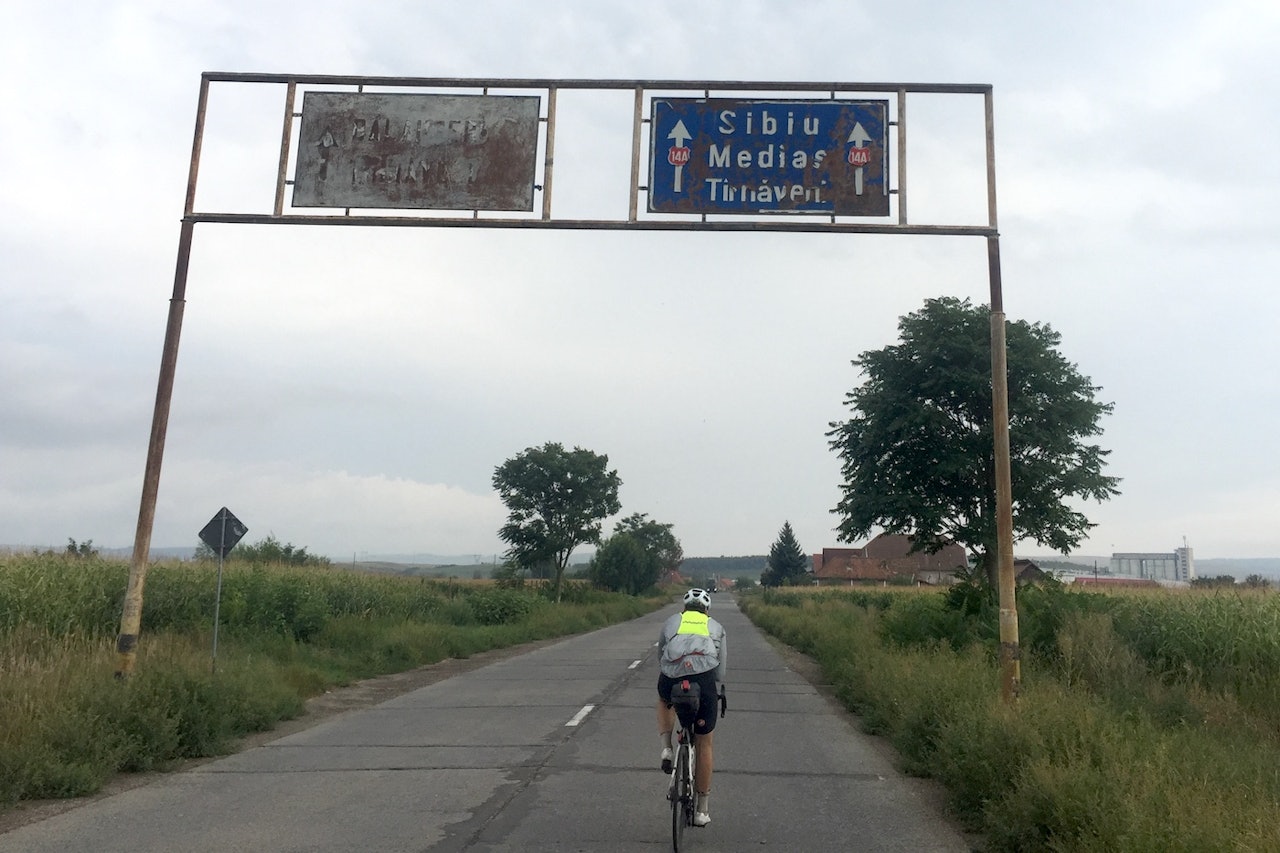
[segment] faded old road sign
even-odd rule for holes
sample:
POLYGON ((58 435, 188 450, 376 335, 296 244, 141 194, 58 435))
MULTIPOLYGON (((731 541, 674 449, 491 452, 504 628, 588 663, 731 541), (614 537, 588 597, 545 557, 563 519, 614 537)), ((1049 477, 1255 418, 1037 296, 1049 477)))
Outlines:
POLYGON ((225 558, 228 554, 247 532, 248 528, 227 508, 223 507, 205 526, 198 534, 200 539, 216 553, 225 558))
POLYGON ((304 97, 292 204, 296 207, 410 208, 421 209, 532 211, 540 111, 538 96, 514 96, 306 92, 304 97))
POLYGON ((890 213, 887 174, 888 100, 819 100, 656 99, 652 100, 649 211, 671 213, 821 213, 852 216, 886 216, 890 213))

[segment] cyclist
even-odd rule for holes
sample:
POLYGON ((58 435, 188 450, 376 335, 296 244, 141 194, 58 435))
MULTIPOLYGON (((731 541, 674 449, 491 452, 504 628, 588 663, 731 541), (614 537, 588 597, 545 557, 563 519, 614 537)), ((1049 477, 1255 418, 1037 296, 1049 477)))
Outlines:
POLYGON ((724 682, 727 648, 726 634, 721 624, 707 615, 712 599, 707 590, 694 588, 685 593, 683 612, 672 615, 664 624, 659 638, 660 672, 658 683, 657 719, 662 746, 661 763, 662 771, 670 774, 674 757, 672 735, 676 720, 676 712, 670 700, 672 686, 683 679, 700 685, 700 701, 694 727, 697 760, 695 766, 695 788, 697 795, 694 824, 703 827, 710 822, 709 799, 713 766, 713 733, 717 720, 717 681, 724 682))

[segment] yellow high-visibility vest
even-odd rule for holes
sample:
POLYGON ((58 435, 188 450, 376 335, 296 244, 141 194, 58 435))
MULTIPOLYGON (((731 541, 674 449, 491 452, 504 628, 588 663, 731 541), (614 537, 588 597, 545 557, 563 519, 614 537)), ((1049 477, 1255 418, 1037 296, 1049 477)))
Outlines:
POLYGON ((688 634, 706 636, 710 636, 708 625, 708 615, 695 610, 688 610, 683 612, 677 634, 688 634))

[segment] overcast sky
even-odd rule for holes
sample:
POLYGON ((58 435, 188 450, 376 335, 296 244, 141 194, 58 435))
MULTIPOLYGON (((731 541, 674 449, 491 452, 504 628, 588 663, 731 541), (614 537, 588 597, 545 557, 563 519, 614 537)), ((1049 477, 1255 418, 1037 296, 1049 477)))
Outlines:
MULTIPOLYGON (((1084 509, 1097 526, 1078 552, 1169 551, 1187 541, 1201 558, 1280 556, 1280 371, 1276 368, 1280 257, 1280 6, 1272 0, 1201 2, 642 2, 355 1, 46 2, 5 4, 0 29, 0 544, 62 548, 68 538, 119 548, 133 543, 202 71, 443 77, 986 83, 994 85, 996 156, 1005 306, 1010 318, 1048 323, 1062 334, 1062 352, 1116 405, 1101 440, 1122 494, 1084 509)), ((850 360, 896 341, 897 319, 937 295, 988 301, 986 243, 979 237, 612 232, 197 225, 153 546, 195 546, 199 529, 225 504, 248 526, 250 542, 269 534, 333 557, 416 552, 495 557, 505 510, 490 485, 496 465, 547 440, 606 454, 622 480, 622 511, 673 524, 688 556, 765 554, 787 520, 808 552, 834 546, 840 463, 824 436, 859 377, 850 360)), ((284 87, 214 84, 196 209, 266 213, 273 200, 284 87)), ((912 221, 985 225, 981 96, 929 97, 910 102, 912 221)), ((629 192, 631 95, 616 93, 561 94, 553 212, 563 218, 625 218, 629 192)), ((1021 542, 1019 555, 1048 550, 1021 542)))

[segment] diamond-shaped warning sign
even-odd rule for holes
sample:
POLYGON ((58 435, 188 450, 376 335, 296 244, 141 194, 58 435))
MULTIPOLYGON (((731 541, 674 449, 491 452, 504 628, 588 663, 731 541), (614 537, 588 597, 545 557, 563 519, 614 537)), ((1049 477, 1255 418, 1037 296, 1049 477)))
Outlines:
POLYGON ((224 506, 208 523, 199 533, 199 538, 221 557, 225 558, 230 551, 242 538, 249 529, 224 506))

